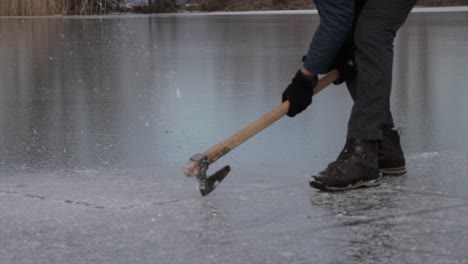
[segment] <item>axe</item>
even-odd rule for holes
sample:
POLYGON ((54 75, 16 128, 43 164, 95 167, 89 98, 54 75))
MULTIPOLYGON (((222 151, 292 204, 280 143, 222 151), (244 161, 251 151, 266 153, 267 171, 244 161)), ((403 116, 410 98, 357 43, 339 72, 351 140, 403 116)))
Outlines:
MULTIPOLYGON (((288 111, 289 107, 289 101, 286 101, 271 111, 245 127, 228 138, 220 142, 204 152, 193 155, 185 167, 185 174, 189 177, 196 177, 198 183, 198 187, 202 195, 205 196, 212 192, 227 175, 230 171, 230 165, 226 166, 210 176, 207 176, 207 171, 210 165, 235 148, 285 115, 288 111)), ((312 96, 316 94, 333 82, 338 79, 340 75, 337 69, 331 71, 319 80, 316 86, 314 87, 312 96)))

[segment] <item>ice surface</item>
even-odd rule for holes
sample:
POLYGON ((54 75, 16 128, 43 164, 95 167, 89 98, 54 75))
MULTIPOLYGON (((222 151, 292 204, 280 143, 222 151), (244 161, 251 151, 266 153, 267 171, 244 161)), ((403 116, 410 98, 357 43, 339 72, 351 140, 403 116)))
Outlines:
POLYGON ((278 105, 281 92, 298 67, 309 41, 318 19, 308 14, 274 14, 234 16, 214 15, 121 16, 84 18, 0 19, 0 264, 109 263, 227 263, 468 263, 468 131, 467 80, 468 12, 445 13, 413 13, 396 38, 394 81, 392 105, 407 156, 408 174, 402 177, 382 178, 380 187, 333 194, 315 191, 308 186, 308 176, 324 168, 336 156, 343 144, 351 102, 344 86, 332 86, 317 96, 309 110, 293 119, 285 118, 245 143, 211 166, 212 173, 225 164, 233 166, 230 175, 209 196, 202 198, 193 179, 184 176, 183 167, 192 155, 204 151, 278 105))

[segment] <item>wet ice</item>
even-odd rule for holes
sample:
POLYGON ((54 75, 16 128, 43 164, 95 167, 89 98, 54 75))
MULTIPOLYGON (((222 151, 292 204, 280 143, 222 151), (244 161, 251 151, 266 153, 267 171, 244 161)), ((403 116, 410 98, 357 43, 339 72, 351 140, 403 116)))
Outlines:
POLYGON ((392 105, 407 156, 409 173, 403 177, 381 179, 381 187, 334 194, 318 192, 307 185, 308 176, 320 170, 335 158, 344 141, 346 124, 352 102, 343 86, 331 86, 317 96, 308 111, 293 119, 284 118, 212 165, 211 172, 226 164, 232 165, 232 172, 212 194, 202 199, 193 179, 184 177, 182 167, 193 154, 204 151, 278 105, 281 92, 297 68, 311 38, 303 32, 313 32, 319 18, 312 14, 280 15, 149 16, 24 19, 0 19, 0 100, 1 104, 0 119, 0 257, 1 263, 239 263, 372 263, 465 263, 468 232, 468 146, 467 95, 465 67, 468 63, 466 26, 468 19, 466 12, 412 14, 396 39, 395 72, 392 105))

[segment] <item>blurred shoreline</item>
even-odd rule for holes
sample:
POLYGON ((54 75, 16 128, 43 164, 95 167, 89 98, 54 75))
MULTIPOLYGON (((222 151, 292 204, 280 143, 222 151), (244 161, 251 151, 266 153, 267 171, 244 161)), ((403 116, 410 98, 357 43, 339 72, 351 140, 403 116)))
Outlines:
MULTIPOLYGON (((112 13, 101 15, 56 15, 34 16, 0 16, 0 19, 13 19, 17 18, 28 19, 28 18, 35 19, 42 19, 40 18, 49 19, 53 18, 82 19, 97 18, 101 19, 106 18, 113 19, 111 18, 132 17, 163 16, 207 16, 230 15, 283 15, 306 14, 318 14, 316 9, 309 9, 307 10, 282 10, 260 11, 225 11, 203 12, 185 12, 163 13, 141 14, 143 13, 128 12, 112 13)), ((451 12, 468 12, 468 6, 451 6, 449 7, 415 7, 412 11, 412 13, 451 12)))
MULTIPOLYGON (((199 14, 211 13, 222 14, 239 14, 239 12, 248 12, 251 14, 258 14, 266 12, 288 13, 293 12, 317 12, 311 0, 259 0, 255 1, 247 0, 150 0, 76 0, 72 1, 66 0, 1 0, 0 9, 0 17, 57 16, 89 16, 104 15, 127 14, 199 14)), ((444 11, 468 7, 468 0, 418 0, 416 6, 425 10, 440 10, 444 11)))

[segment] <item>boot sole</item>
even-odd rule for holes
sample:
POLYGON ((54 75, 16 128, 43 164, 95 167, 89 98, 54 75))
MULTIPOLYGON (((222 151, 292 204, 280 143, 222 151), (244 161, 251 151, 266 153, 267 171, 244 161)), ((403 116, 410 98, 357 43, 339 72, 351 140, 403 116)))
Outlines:
POLYGON ((335 192, 338 191, 345 191, 359 188, 370 187, 375 187, 380 185, 380 182, 377 180, 371 180, 367 181, 362 181, 346 186, 341 187, 333 186, 327 186, 320 182, 315 181, 311 181, 309 182, 311 187, 319 189, 325 191, 335 192))
POLYGON ((404 166, 400 167, 390 168, 384 168, 380 169, 380 172, 385 176, 399 176, 404 174, 407 173, 406 167, 404 166))

